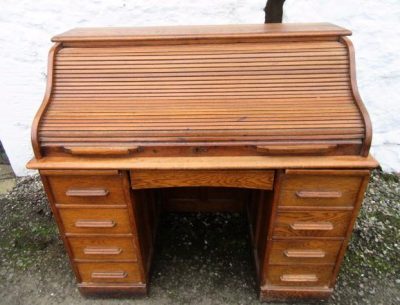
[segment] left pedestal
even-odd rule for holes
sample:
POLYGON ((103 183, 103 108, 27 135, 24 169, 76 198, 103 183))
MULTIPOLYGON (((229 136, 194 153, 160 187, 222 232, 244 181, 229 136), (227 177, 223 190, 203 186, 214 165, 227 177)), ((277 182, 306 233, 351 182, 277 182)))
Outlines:
POLYGON ((147 236, 148 242, 144 244, 139 244, 140 227, 137 213, 143 213, 143 208, 130 189, 128 172, 113 170, 41 170, 40 174, 48 196, 50 204, 77 280, 80 292, 85 295, 117 296, 122 295, 143 295, 147 293, 147 288, 151 249, 152 249, 152 238, 147 236))

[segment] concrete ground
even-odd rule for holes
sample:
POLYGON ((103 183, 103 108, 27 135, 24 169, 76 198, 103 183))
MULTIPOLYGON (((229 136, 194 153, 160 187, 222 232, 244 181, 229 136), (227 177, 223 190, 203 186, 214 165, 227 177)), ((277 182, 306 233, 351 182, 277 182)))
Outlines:
MULTIPOLYGON (((86 304, 90 305, 117 304, 151 305, 158 304, 258 304, 252 259, 249 249, 249 242, 246 219, 241 214, 163 214, 159 229, 156 255, 154 259, 149 297, 137 299, 84 299, 75 288, 75 281, 49 209, 40 181, 37 177, 19 178, 16 187, 10 192, 0 197, 0 305, 11 305, 86 304)), ((317 303, 329 305, 336 304, 366 304, 383 305, 400 304, 400 258, 399 251, 400 229, 400 181, 399 176, 375 172, 372 178, 366 199, 356 225, 350 245, 333 296, 327 301, 317 303)))

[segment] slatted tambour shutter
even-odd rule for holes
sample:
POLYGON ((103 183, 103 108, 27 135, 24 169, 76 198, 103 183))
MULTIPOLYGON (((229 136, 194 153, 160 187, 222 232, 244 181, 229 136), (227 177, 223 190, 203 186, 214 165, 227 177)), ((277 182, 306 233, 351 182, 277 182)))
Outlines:
POLYGON ((199 145, 218 146, 310 144, 330 143, 342 147, 341 154, 358 154, 365 135, 365 126, 359 110, 354 101, 350 77, 349 56, 347 46, 342 42, 335 40, 296 41, 202 44, 197 44, 76 47, 61 48, 55 56, 53 85, 50 104, 39 125, 39 140, 43 148, 83 146, 156 147, 199 145))

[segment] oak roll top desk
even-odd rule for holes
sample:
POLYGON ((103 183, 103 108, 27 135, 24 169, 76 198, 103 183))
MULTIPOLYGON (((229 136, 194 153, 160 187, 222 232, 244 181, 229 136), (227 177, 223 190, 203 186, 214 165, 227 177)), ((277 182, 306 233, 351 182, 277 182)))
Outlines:
POLYGON ((130 295, 147 293, 157 219, 166 196, 160 196, 163 190, 195 188, 202 190, 233 188, 246 191, 243 209, 248 216, 261 300, 295 298, 324 298, 331 294, 368 182, 370 171, 378 165, 369 154, 372 134, 371 123, 356 86, 353 46, 347 36, 352 33, 334 24, 286 24, 129 28, 100 28, 74 29, 53 38, 55 43, 50 52, 46 94, 32 126, 32 141, 35 157, 27 166, 39 171, 81 292, 87 295, 130 295))

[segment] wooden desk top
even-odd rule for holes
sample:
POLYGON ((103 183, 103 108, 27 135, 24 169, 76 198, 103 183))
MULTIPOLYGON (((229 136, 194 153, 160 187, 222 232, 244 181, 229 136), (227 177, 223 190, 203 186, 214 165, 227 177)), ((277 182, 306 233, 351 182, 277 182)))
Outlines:
POLYGON ((73 157, 45 157, 39 160, 33 159, 28 163, 27 168, 32 169, 133 169, 227 169, 263 169, 314 168, 350 168, 354 169, 361 168, 376 168, 378 165, 377 161, 370 155, 368 157, 350 156, 319 156, 307 157, 261 156, 223 157, 132 157, 103 158, 73 157))
POLYGON ((55 42, 72 42, 95 41, 152 40, 157 39, 177 39, 182 38, 186 39, 205 38, 209 37, 218 38, 261 37, 296 37, 319 36, 338 36, 351 35, 351 31, 341 27, 328 23, 290 23, 288 24, 256 24, 234 25, 209 25, 187 26, 166 26, 144 27, 118 27, 96 28, 76 28, 55 36, 51 40, 55 42))

